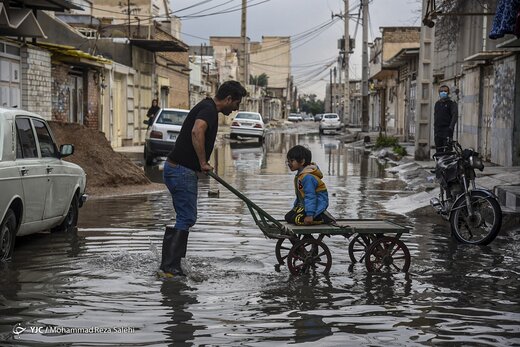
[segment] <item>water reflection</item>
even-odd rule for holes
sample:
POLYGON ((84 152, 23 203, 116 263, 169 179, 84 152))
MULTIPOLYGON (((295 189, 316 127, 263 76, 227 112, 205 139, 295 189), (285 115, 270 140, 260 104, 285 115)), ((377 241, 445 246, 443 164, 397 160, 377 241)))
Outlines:
POLYGON ((196 323, 192 313, 189 311, 189 307, 194 304, 198 303, 196 296, 195 290, 184 281, 170 280, 172 281, 163 281, 161 285, 161 290, 162 297, 161 304, 166 307, 168 312, 165 316, 169 319, 162 324, 166 324, 166 342, 175 344, 184 344, 194 340, 195 332, 200 330, 204 330, 205 326, 196 323))
MULTIPOLYGON (((285 266, 275 273, 274 240, 265 238, 255 224, 245 204, 215 181, 208 178, 199 180, 199 220, 191 232, 186 263, 188 278, 178 281, 159 282, 153 275, 158 266, 164 226, 173 222, 175 216, 168 193, 89 201, 81 210, 78 233, 68 234, 41 233, 17 239, 13 262, 0 265, 0 338, 5 344, 98 345, 274 345, 312 342, 322 345, 360 346, 415 345, 519 345, 520 317, 520 246, 518 233, 502 234, 488 247, 471 247, 455 244, 449 233, 449 225, 432 216, 402 216, 383 210, 380 204, 404 188, 404 184, 384 171, 384 166, 364 153, 347 147, 332 136, 319 136, 310 124, 299 131, 272 131, 263 145, 224 142, 216 151, 212 162, 220 175, 274 217, 282 218, 294 200, 293 175, 285 165, 285 153, 295 144, 307 144, 325 174, 325 180, 330 190, 330 211, 341 218, 385 218, 412 227, 411 232, 402 236, 412 255, 410 274, 370 275, 362 264, 351 264, 348 254, 348 241, 338 236, 324 239, 333 256, 330 275, 290 276, 285 266), (74 327, 105 326, 128 326, 136 329, 132 334, 68 334, 61 335, 23 334, 16 339, 11 329, 18 323, 27 325, 48 325, 74 327), (220 189, 219 197, 207 195, 210 189, 220 189)), ((146 168, 147 174, 158 182, 162 181, 162 165, 146 168)))

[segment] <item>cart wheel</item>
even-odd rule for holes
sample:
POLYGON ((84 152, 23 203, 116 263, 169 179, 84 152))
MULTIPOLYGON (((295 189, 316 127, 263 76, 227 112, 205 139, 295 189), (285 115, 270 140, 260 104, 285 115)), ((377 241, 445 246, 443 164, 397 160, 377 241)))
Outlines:
POLYGON ((408 249, 402 241, 394 237, 389 237, 385 236, 374 240, 373 240, 366 253, 365 262, 366 267, 369 272, 407 272, 410 265, 410 254, 408 249))
POLYGON ((296 236, 293 238, 288 238, 278 239, 275 249, 275 254, 279 265, 281 265, 285 264, 285 260, 288 256, 289 252, 294 245, 296 243, 300 240, 300 236, 296 236))
POLYGON ((332 257, 329 249, 323 242, 317 239, 303 239, 293 246, 288 255, 287 260, 287 264, 291 274, 296 275, 307 273, 311 271, 318 272, 322 272, 327 275, 332 265, 332 257))
POLYGON ((348 248, 349 256, 352 263, 360 262, 364 261, 366 252, 373 240, 373 236, 364 234, 357 234, 350 242, 348 248))

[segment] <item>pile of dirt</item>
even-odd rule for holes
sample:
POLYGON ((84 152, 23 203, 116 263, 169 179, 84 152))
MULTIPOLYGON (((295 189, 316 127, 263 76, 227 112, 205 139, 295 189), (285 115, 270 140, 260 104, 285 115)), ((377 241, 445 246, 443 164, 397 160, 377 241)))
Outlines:
POLYGON ((114 151, 102 132, 87 128, 81 124, 56 122, 53 121, 49 123, 58 145, 65 144, 74 144, 74 154, 63 159, 78 164, 83 168, 87 175, 87 187, 117 187, 121 186, 151 184, 150 180, 146 177, 142 169, 137 166, 128 158, 121 154, 114 151))

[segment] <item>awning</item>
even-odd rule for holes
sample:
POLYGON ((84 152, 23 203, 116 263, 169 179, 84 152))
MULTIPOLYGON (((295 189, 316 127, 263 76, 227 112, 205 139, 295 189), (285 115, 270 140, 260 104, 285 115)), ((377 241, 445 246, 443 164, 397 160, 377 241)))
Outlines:
POLYGON ((79 50, 74 47, 70 46, 47 43, 42 43, 40 42, 35 44, 38 46, 44 48, 52 53, 54 58, 60 61, 73 64, 82 65, 87 65, 101 67, 105 67, 106 64, 112 64, 111 60, 98 56, 94 56, 90 54, 83 51, 79 50))
POLYGON ((370 75, 370 79, 377 80, 383 80, 387 79, 392 78, 394 77, 396 73, 395 70, 387 69, 383 69, 371 76, 370 75))
POLYGON ((72 3, 74 1, 62 0, 9 0, 10 9, 16 7, 34 10, 45 10, 61 12, 72 9, 83 10, 83 8, 77 5, 72 3))
POLYGON ((478 61, 485 61, 490 60, 506 55, 510 54, 510 52, 502 50, 500 51, 493 50, 495 51, 485 51, 474 54, 465 58, 464 60, 465 62, 478 61))
POLYGON ((177 39, 172 40, 168 40, 144 39, 130 39, 131 44, 149 51, 156 52, 187 52, 189 47, 189 46, 180 41, 176 40, 177 39))
POLYGON ((0 3, 0 35, 5 36, 33 37, 46 38, 46 37, 33 12, 29 9, 21 9, 11 8, 8 12, 3 3, 0 3))
POLYGON ((383 63, 383 69, 396 69, 406 64, 409 60, 418 56, 419 54, 419 48, 402 48, 399 52, 389 59, 383 63))
POLYGON ((498 44, 497 43, 497 48, 503 49, 511 51, 516 51, 520 50, 520 38, 515 37, 498 44))

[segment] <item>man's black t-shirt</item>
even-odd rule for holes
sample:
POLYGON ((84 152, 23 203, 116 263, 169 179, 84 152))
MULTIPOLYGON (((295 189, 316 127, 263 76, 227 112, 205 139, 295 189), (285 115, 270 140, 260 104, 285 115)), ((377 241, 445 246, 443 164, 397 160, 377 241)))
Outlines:
POLYGON ((215 103, 212 98, 206 98, 193 107, 187 116, 183 124, 179 135, 177 139, 173 150, 169 153, 168 157, 171 161, 196 171, 202 170, 192 142, 192 130, 196 120, 199 119, 203 120, 207 123, 208 127, 205 134, 205 147, 206 159, 208 161, 213 150, 218 128, 218 112, 215 103))

